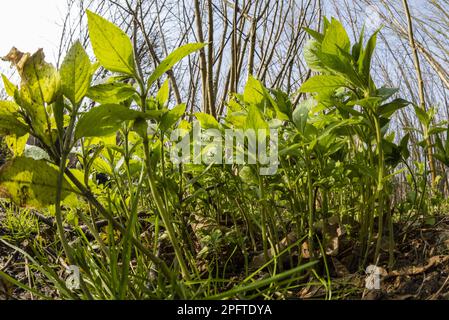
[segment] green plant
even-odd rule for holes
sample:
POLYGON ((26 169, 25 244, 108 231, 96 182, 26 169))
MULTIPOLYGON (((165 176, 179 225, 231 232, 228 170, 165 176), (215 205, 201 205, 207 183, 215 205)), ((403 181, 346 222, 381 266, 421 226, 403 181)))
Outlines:
MULTIPOLYGON (((38 208, 50 208, 54 214, 59 242, 54 254, 47 254, 37 243, 32 256, 9 242, 3 242, 8 246, 24 254, 33 264, 36 271, 46 276, 62 297, 71 299, 182 298, 218 295, 224 298, 239 294, 260 294, 265 290, 273 290, 273 282, 289 277, 290 284, 302 278, 304 271, 316 263, 312 262, 284 272, 279 272, 280 251, 272 258, 268 257, 268 244, 280 240, 272 212, 265 209, 271 199, 263 193, 267 180, 259 176, 259 207, 263 214, 262 224, 255 215, 249 216, 240 208, 250 228, 271 226, 269 238, 264 238, 264 251, 267 257, 266 266, 272 270, 272 277, 259 282, 253 280, 260 270, 245 280, 255 283, 228 291, 223 289, 235 285, 231 280, 221 281, 218 277, 220 269, 226 274, 227 265, 219 263, 217 252, 221 247, 218 232, 214 229, 203 244, 213 246, 215 264, 201 271, 195 258, 195 244, 186 225, 185 212, 200 210, 212 213, 219 222, 224 212, 216 206, 215 200, 227 211, 227 196, 216 197, 221 191, 203 187, 202 183, 209 183, 215 179, 227 181, 227 191, 240 193, 239 197, 246 198, 240 181, 229 170, 219 171, 216 166, 209 172, 204 167, 176 166, 166 160, 169 153, 165 145, 177 124, 188 128, 189 124, 181 120, 187 107, 183 104, 168 108, 169 82, 165 82, 154 97, 150 95, 156 81, 184 57, 202 48, 205 44, 187 44, 174 51, 145 79, 131 41, 123 31, 92 12, 88 12, 89 34, 98 63, 92 63, 80 43, 75 42, 58 70, 45 61, 42 49, 32 55, 19 53, 20 61, 12 59, 21 78, 20 86, 16 86, 3 76, 6 91, 13 100, 2 101, 1 133, 20 140, 31 135, 39 141, 40 155, 30 158, 23 154, 24 143, 20 144, 14 158, 0 169, 1 192, 20 205, 38 208), (60 277, 54 266, 57 261, 64 261, 63 265, 76 265, 82 270, 79 290, 72 290, 60 277), (91 86, 92 77, 100 65, 114 74, 102 84, 91 86), (162 256, 160 246, 167 240, 175 258, 162 256), (67 231, 66 225, 68 209, 77 215, 74 225, 67 231), (79 169, 68 165, 75 155, 79 163, 79 169), (90 109, 86 98, 90 99, 96 104, 90 109), (100 227, 100 219, 106 219, 106 226, 100 227), (101 177, 108 177, 104 183, 99 182, 101 177)), ((228 262, 239 248, 245 254, 246 276, 250 271, 245 237, 240 230, 240 218, 232 211, 236 237, 228 262)), ((255 127, 267 125, 257 109, 250 107, 246 123, 255 127)), ((21 283, 2 272, 5 279, 40 296, 46 297, 35 289, 21 283)), ((253 241, 257 235, 251 230, 253 241)))

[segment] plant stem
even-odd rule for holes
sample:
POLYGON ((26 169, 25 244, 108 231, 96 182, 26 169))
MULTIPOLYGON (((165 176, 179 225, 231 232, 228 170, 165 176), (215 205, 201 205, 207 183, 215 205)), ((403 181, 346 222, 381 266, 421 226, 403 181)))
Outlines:
POLYGON ((57 227, 58 234, 65 253, 70 264, 74 263, 73 262, 72 251, 70 246, 65 236, 63 224, 62 220, 61 203, 63 183, 64 176, 65 164, 67 157, 65 153, 64 153, 61 159, 57 179, 56 189, 55 210, 55 215, 57 227))
POLYGON ((374 120, 376 133, 376 137, 378 158, 378 177, 376 193, 377 204, 378 226, 378 236, 377 241, 374 258, 376 265, 379 260, 379 256, 382 242, 383 224, 383 203, 384 201, 383 196, 383 192, 384 184, 383 186, 384 172, 384 156, 382 146, 382 136, 381 129, 378 117, 374 115, 374 120))
MULTIPOLYGON (((150 189, 150 191, 154 200, 158 211, 161 217, 173 247, 177 259, 180 266, 183 278, 186 280, 190 280, 189 271, 180 247, 173 224, 172 220, 167 211, 161 196, 158 191, 155 183, 156 179, 152 170, 149 141, 148 136, 146 133, 143 138, 143 144, 145 156, 145 161, 150 189)), ((142 111, 146 112, 146 93, 145 84, 139 75, 138 80, 141 92, 141 99, 142 111)))

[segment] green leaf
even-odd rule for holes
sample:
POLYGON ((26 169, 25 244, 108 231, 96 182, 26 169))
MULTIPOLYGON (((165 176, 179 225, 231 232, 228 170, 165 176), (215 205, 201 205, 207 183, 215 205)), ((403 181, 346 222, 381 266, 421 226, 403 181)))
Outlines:
POLYGON ((440 153, 435 153, 434 156, 435 158, 445 165, 449 167, 449 158, 446 154, 440 153))
POLYGON ((201 127, 204 129, 220 129, 220 125, 216 119, 212 116, 208 114, 199 112, 201 113, 195 113, 195 117, 197 118, 200 123, 201 127))
POLYGON ((264 119, 262 114, 256 105, 250 105, 248 109, 248 115, 246 119, 245 129, 251 129, 255 130, 257 135, 257 130, 264 129, 268 130, 269 128, 268 124, 264 119))
POLYGON ((313 106, 316 100, 312 99, 307 99, 309 100, 302 101, 296 108, 293 113, 292 118, 293 121, 295 125, 300 132, 304 133, 305 128, 307 123, 309 111, 313 106))
POLYGON ((159 90, 156 96, 156 100, 158 103, 159 107, 163 108, 164 107, 167 105, 169 98, 170 90, 170 86, 169 79, 166 79, 166 80, 159 90))
POLYGON ((428 132, 429 135, 436 135, 440 133, 446 132, 447 129, 443 127, 431 127, 429 131, 428 132))
POLYGON ((323 40, 321 49, 323 53, 326 53, 336 55, 340 55, 340 51, 337 49, 339 48, 346 52, 349 52, 350 46, 350 40, 346 31, 340 22, 333 18, 323 40))
POLYGON ((138 133, 140 137, 144 138, 144 137, 148 135, 148 122, 147 120, 142 118, 139 118, 135 120, 133 124, 132 130, 138 133))
POLYGON ((382 87, 378 89, 377 90, 377 95, 383 98, 383 100, 386 100, 390 98, 400 90, 398 88, 394 88, 382 87))
POLYGON ((283 92, 280 90, 272 90, 273 95, 274 93, 275 99, 276 99, 274 103, 272 102, 273 105, 276 111, 276 117, 281 120, 289 120, 291 116, 292 110, 292 104, 290 100, 290 98, 288 94, 283 92))
POLYGON ((388 118, 389 118, 397 111, 403 108, 404 108, 410 104, 408 101, 401 99, 396 99, 391 102, 380 106, 377 111, 378 115, 388 118))
POLYGON ((306 27, 304 28, 303 28, 306 32, 316 40, 321 43, 324 39, 324 35, 319 32, 316 31, 306 27))
POLYGON ((309 39, 303 49, 304 54, 304 58, 308 66, 312 71, 321 72, 326 72, 329 70, 328 69, 324 64, 319 55, 321 52, 321 44, 317 41, 313 39, 309 39))
POLYGON ((161 131, 165 132, 175 124, 179 121, 179 120, 184 114, 186 109, 186 105, 185 104, 181 104, 166 112, 163 116, 159 127, 161 131))
POLYGON ((42 49, 40 49, 30 57, 26 62, 24 66, 23 71, 21 74, 21 87, 20 91, 26 96, 29 102, 32 102, 40 105, 53 103, 59 95, 61 81, 59 74, 55 67, 52 64, 45 62, 45 56, 42 49))
POLYGON ((10 97, 14 97, 15 92, 18 90, 17 86, 16 86, 12 83, 9 80, 4 74, 2 74, 3 84, 4 82, 4 87, 6 92, 10 97))
POLYGON ((113 133, 118 130, 124 121, 135 120, 139 118, 148 118, 147 114, 133 110, 121 105, 111 104, 105 104, 93 108, 89 111, 81 116, 77 125, 75 132, 75 138, 78 139, 82 137, 96 137, 105 136, 113 133))
POLYGON ((428 127, 430 123, 430 117, 426 111, 422 108, 418 106, 415 105, 414 108, 416 115, 418 119, 423 126, 428 127))
POLYGON ((259 107, 259 108, 263 108, 266 98, 265 100, 264 88, 260 81, 256 79, 252 76, 250 75, 248 78, 247 83, 246 83, 243 95, 244 102, 248 104, 253 104, 259 107))
POLYGON ((91 99, 99 103, 104 104, 117 104, 129 99, 133 96, 136 92, 133 86, 129 84, 121 83, 107 83, 94 86, 88 89, 87 96, 91 99))
POLYGON ((87 92, 92 78, 92 67, 88 56, 84 49, 78 40, 70 49, 61 66, 60 70, 62 90, 63 94, 71 101, 73 105, 77 105, 83 98, 87 92))
POLYGON ((358 61, 361 51, 363 47, 363 42, 365 30, 365 26, 363 26, 359 36, 359 38, 358 42, 353 45, 351 53, 353 58, 354 58, 354 61, 358 61))
POLYGON ((379 33, 380 29, 374 33, 368 41, 367 45, 365 49, 361 51, 358 62, 359 69, 359 73, 364 77, 365 81, 369 81, 372 57, 376 46, 377 38, 377 34, 379 33))
POLYGON ((346 84, 345 80, 340 76, 324 75, 318 75, 311 78, 304 83, 301 87, 300 91, 306 93, 326 93, 331 92, 341 87, 344 87, 346 84))
POLYGON ((37 146, 29 145, 24 151, 24 156, 28 158, 31 158, 35 160, 46 160, 50 161, 51 160, 47 152, 41 148, 37 146))
POLYGON ((323 17, 323 26, 324 34, 326 34, 328 30, 331 23, 328 19, 327 17, 323 17))
MULTIPOLYGON (((56 196, 56 190, 58 171, 57 167, 50 164, 44 160, 34 160, 30 158, 21 157, 17 157, 3 166, 0 170, 0 193, 2 197, 9 197, 17 204, 21 206, 40 208, 54 204, 56 196)), ((62 198, 64 199, 76 192, 65 178, 62 187, 62 198)))
POLYGON ((53 113, 55 122, 59 133, 62 134, 64 130, 64 109, 65 107, 64 102, 64 98, 61 96, 56 102, 52 104, 53 113))
POLYGON ((408 145, 410 138, 410 133, 407 133, 401 140, 399 144, 399 145, 401 152, 402 155, 405 160, 409 159, 410 153, 408 149, 408 145))
POLYGON ((34 135, 42 141, 48 145, 52 144, 52 141, 49 130, 49 125, 47 121, 48 115, 44 105, 33 101, 32 97, 26 87, 21 87, 19 91, 16 91, 14 99, 17 103, 30 119, 33 127, 34 135))
POLYGON ((347 53, 343 54, 343 53, 339 56, 325 53, 321 52, 317 52, 317 55, 321 62, 325 67, 328 70, 341 75, 349 81, 350 81, 356 86, 363 87, 363 83, 360 79, 358 74, 354 68, 351 61, 352 59, 347 53))
POLYGON ((88 20, 88 26, 91 43, 96 57, 103 67, 111 71, 133 75, 135 74, 135 66, 133 46, 130 39, 125 32, 112 23, 92 12, 88 10, 87 12, 88 20))
POLYGON ((9 101, 0 101, 0 134, 8 136, 13 135, 19 137, 23 136, 29 132, 28 126, 21 120, 20 121, 20 116, 18 112, 19 106, 13 102, 9 101))
POLYGON ((194 52, 206 46, 206 43, 191 43, 180 47, 174 51, 162 61, 154 71, 149 78, 148 83, 148 88, 159 78, 165 73, 171 69, 174 65, 185 57, 194 52))
POLYGON ((25 134, 25 135, 19 137, 15 135, 5 136, 4 139, 5 144, 7 145, 9 149, 13 154, 15 157, 23 155, 25 148, 27 142, 29 138, 29 134, 25 134))

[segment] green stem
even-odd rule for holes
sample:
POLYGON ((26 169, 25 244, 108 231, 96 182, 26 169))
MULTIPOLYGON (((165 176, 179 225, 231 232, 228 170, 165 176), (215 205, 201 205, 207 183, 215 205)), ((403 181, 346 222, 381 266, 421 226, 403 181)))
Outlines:
POLYGON ((313 257, 314 253, 314 243, 313 245, 314 237, 313 227, 314 219, 314 196, 312 179, 312 175, 309 163, 310 158, 308 152, 306 152, 306 157, 305 161, 307 173, 307 177, 308 209, 308 237, 309 253, 311 258, 313 257))
MULTIPOLYGON (((155 183, 156 179, 152 170, 150 152, 149 140, 147 134, 143 138, 143 143, 145 156, 145 160, 147 171, 149 184, 151 193, 156 205, 158 211, 161 217, 168 234, 170 240, 173 246, 174 251, 179 264, 181 269, 182 275, 185 280, 189 280, 190 278, 188 268, 181 250, 176 234, 171 217, 167 211, 161 196, 158 191, 155 183)), ((143 80, 139 77, 137 78, 140 87, 141 93, 141 101, 142 111, 145 112, 147 107, 146 104, 146 96, 147 92, 143 80)))
POLYGON ((374 120, 376 133, 376 137, 378 158, 378 177, 376 193, 376 198, 378 202, 377 206, 378 224, 378 236, 377 241, 374 258, 374 262, 377 264, 379 260, 380 251, 382 242, 383 224, 383 207, 384 203, 383 194, 384 183, 383 185, 384 173, 384 156, 382 146, 382 136, 381 129, 378 117, 374 115, 374 120))
POLYGON ((55 209, 55 215, 57 227, 58 234, 65 253, 68 260, 71 265, 73 262, 72 251, 70 246, 65 236, 62 218, 61 203, 63 182, 64 176, 65 164, 67 157, 64 152, 61 159, 59 169, 57 180, 56 190, 55 209))
POLYGON ((143 143, 144 145, 145 159, 147 168, 148 180, 150 186, 150 190, 155 203, 163 222, 168 234, 170 240, 173 246, 174 251, 179 264, 181 269, 182 275, 184 279, 189 280, 189 274, 188 270, 187 265, 184 260, 184 257, 178 242, 171 218, 168 213, 163 203, 162 198, 157 190, 156 179, 151 169, 151 165, 149 147, 149 142, 148 137, 144 137, 143 143))
POLYGON ((265 260, 268 261, 269 259, 268 249, 267 232, 266 228, 267 222, 267 220, 265 208, 265 194, 264 190, 263 179, 261 175, 259 173, 259 190, 260 194, 261 214, 261 225, 262 235, 263 251, 265 260))
MULTIPOLYGON (((92 193, 75 177, 71 171, 66 168, 65 173, 66 175, 80 191, 85 198, 98 210, 101 215, 105 218, 117 229, 123 234, 126 234, 126 229, 119 223, 113 218, 112 214, 107 211, 98 201, 92 193)), ((157 257, 152 254, 147 248, 143 246, 141 242, 134 237, 132 237, 132 241, 134 245, 137 249, 148 257, 154 264, 158 266, 163 274, 175 284, 176 277, 174 276, 164 261, 157 257)), ((175 289, 179 289, 177 285, 175 289)))

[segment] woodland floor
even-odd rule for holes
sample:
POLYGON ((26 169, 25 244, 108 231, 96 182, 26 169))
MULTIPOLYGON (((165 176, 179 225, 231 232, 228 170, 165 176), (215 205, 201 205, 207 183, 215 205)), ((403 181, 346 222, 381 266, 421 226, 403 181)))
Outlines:
MULTIPOLYGON (((387 267, 388 255, 386 251, 380 264, 383 268, 381 279, 381 289, 369 291, 365 288, 366 274, 357 270, 355 260, 357 250, 351 242, 341 238, 339 254, 327 258, 330 274, 332 278, 332 298, 337 299, 397 300, 414 299, 440 299, 445 300, 449 299, 449 216, 440 216, 435 218, 432 225, 418 227, 401 236, 400 227, 396 228, 395 269, 389 271, 387 267)), ((0 269, 23 283, 29 283, 32 279, 27 260, 19 253, 0 242, 0 269)), ((11 299, 35 299, 32 294, 11 286, 5 287, 0 280, 0 300, 11 299)), ((310 285, 293 294, 292 298, 309 299, 325 299, 325 291, 323 286, 310 285)), ((57 297, 56 292, 50 287, 38 288, 47 295, 57 297)), ((24 250, 30 252, 27 239, 15 244, 24 250)), ((2 215, 0 211, 0 237, 8 236, 6 229, 2 227, 2 215)), ((48 225, 42 225, 41 235, 50 232, 48 225)))

